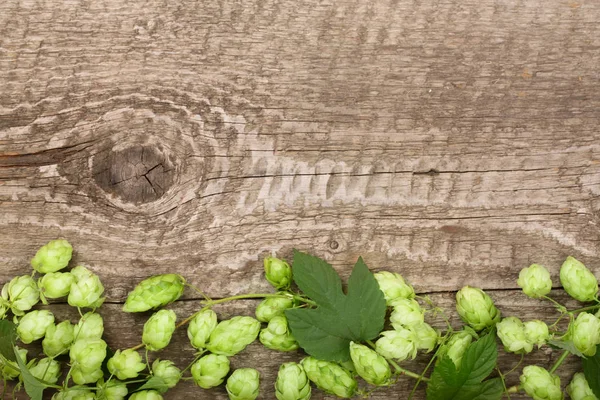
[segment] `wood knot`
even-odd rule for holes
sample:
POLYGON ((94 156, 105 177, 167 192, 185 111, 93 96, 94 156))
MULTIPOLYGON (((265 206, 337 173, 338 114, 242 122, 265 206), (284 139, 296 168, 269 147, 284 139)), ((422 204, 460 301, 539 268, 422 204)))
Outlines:
POLYGON ((176 170, 168 155, 156 147, 145 145, 134 145, 118 151, 109 151, 105 157, 94 157, 93 166, 93 176, 98 186, 108 193, 117 196, 123 201, 138 204, 151 202, 160 198, 176 181, 176 170))

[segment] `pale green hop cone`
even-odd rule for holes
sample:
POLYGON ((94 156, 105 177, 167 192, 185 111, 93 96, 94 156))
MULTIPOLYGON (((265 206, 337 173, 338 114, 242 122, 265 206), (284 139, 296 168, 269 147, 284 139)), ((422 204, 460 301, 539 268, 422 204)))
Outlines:
MULTIPOLYGON (((12 380, 20 377, 20 371, 17 363, 12 361, 0 359, 0 377, 4 377, 9 380, 12 380)), ((23 362, 23 363, 27 364, 26 358, 28 350, 19 348, 17 346, 17 353, 23 362)))
POLYGON ((366 382, 376 386, 382 386, 390 384, 391 370, 389 365, 385 358, 366 346, 352 342, 350 344, 350 355, 357 372, 366 382))
POLYGON ((570 383, 566 388, 568 394, 572 400, 597 400, 599 399, 595 396, 586 379, 584 373, 580 372, 575 373, 570 383))
POLYGON ((103 362, 107 354, 107 345, 105 341, 101 339, 77 339, 72 345, 69 352, 71 364, 75 365, 85 371, 90 371, 100 370, 103 362))
POLYGON ((126 349, 125 351, 117 350, 113 356, 108 360, 107 367, 110 373, 116 376, 120 380, 124 380, 138 377, 140 372, 146 368, 146 364, 142 362, 142 358, 138 352, 132 349, 126 349))
POLYGON ((109 382, 105 383, 102 379, 98 382, 97 387, 96 396, 96 400, 124 400, 128 393, 128 390, 126 384, 118 380, 113 378, 109 382))
POLYGON ((71 377, 73 381, 78 385, 82 385, 95 383, 103 377, 104 373, 100 368, 96 369, 87 369, 81 366, 74 366, 71 370, 71 377))
POLYGON ((74 331, 73 332, 75 340, 90 339, 99 339, 102 337, 104 330, 103 319, 100 314, 92 312, 88 312, 82 316, 79 321, 74 327, 74 331))
POLYGON ((53 359, 49 358, 43 358, 32 365, 28 365, 29 371, 33 376, 40 380, 42 380, 51 384, 55 384, 58 380, 61 374, 61 367, 59 362, 53 359))
POLYGON ((43 303, 47 304, 46 299, 55 299, 67 296, 69 294, 71 286, 75 280, 75 277, 69 272, 54 272, 46 274, 38 280, 38 286, 40 293, 40 297, 43 303))
POLYGON ((375 351, 387 359, 394 359, 402 361, 409 358, 414 359, 417 354, 419 340, 414 331, 406 328, 403 328, 390 331, 385 331, 381 333, 381 338, 376 341, 375 346, 375 351))
POLYGON ((105 300, 102 296, 104 292, 104 288, 98 276, 84 266, 78 266, 71 270, 71 272, 75 279, 70 288, 70 291, 67 300, 70 306, 83 308, 88 307, 93 309, 100 307, 105 300))
POLYGON ((142 341, 148 350, 155 351, 165 348, 170 342, 172 335, 176 328, 176 315, 174 311, 170 310, 165 310, 163 309, 153 314, 145 324, 143 330, 142 341))
POLYGON ((560 271, 560 280, 566 292, 572 297, 582 302, 589 302, 594 300, 598 292, 598 281, 592 272, 582 263, 573 257, 569 256, 562 265, 560 271))
POLYGON ((273 257, 266 257, 264 260, 264 264, 265 276, 267 280, 271 285, 277 289, 284 289, 289 287, 291 283, 292 279, 292 272, 291 268, 288 263, 280 259, 273 257))
POLYGON ((521 386, 529 396, 530 396, 535 400, 562 400, 563 396, 560 384, 560 378, 556 375, 551 374, 545 369, 541 367, 532 365, 524 367, 520 378, 521 386))
POLYGON ((413 299, 398 298, 391 301, 390 305, 394 308, 390 316, 390 321, 394 329, 408 328, 413 325, 424 323, 424 314, 419 304, 413 299))
POLYGON ((259 337, 260 342, 266 347, 278 351, 282 351, 284 352, 296 350, 299 346, 297 341, 292 335, 289 329, 288 322, 285 317, 280 315, 272 318, 267 327, 261 330, 259 337))
POLYGON ((195 383, 201 388, 208 389, 220 385, 224 380, 230 369, 230 361, 225 355, 209 354, 202 357, 193 364, 191 368, 191 373, 195 383))
POLYGON ((53 395, 52 400, 96 400, 95 394, 86 388, 70 388, 66 390, 57 392, 53 395))
POLYGON ((339 365, 335 363, 327 361, 319 360, 313 357, 306 357, 300 363, 310 380, 315 383, 318 388, 326 392, 342 398, 351 398, 356 392, 358 384, 350 372, 339 365))
POLYGON ((256 369, 248 368, 241 368, 235 370, 227 380, 226 389, 230 400, 255 400, 259 394, 259 386, 260 374, 256 369))
POLYGON ((210 336, 209 341, 205 347, 213 353, 228 356, 232 356, 242 351, 245 347, 256 339, 260 330, 260 322, 251 317, 243 316, 237 316, 227 320, 221 321, 213 331, 210 336))
POLYGON ((525 354, 531 352, 533 349, 533 343, 528 340, 525 333, 525 327, 521 320, 516 317, 506 317, 496 325, 497 329, 497 334, 504 346, 505 351, 520 354, 525 354))
POLYGON ((178 299, 184 292, 186 281, 183 276, 176 274, 164 274, 150 277, 140 282, 129 294, 123 307, 123 311, 128 312, 141 312, 146 311, 164 306, 178 299))
POLYGON ((524 268, 520 271, 517 283, 523 290, 526 295, 532 298, 540 298, 546 295, 551 291, 552 285, 550 274, 544 266, 537 264, 532 264, 530 267, 524 268))
POLYGON ((17 327, 17 333, 20 339, 23 343, 28 344, 36 340, 43 338, 49 326, 51 326, 54 322, 54 316, 50 311, 44 310, 34 310, 26 314, 21 318, 17 327))
POLYGON ((209 339, 212 332, 216 327, 218 323, 217 320, 217 315, 212 309, 205 309, 195 315, 188 325, 187 333, 191 344, 197 349, 202 349, 206 347, 206 343, 209 339))
POLYGON ((422 323, 411 326, 408 328, 414 332, 417 339, 416 345, 418 350, 425 350, 426 352, 430 352, 435 349, 437 345, 440 338, 439 332, 428 324, 424 322, 422 323))
POLYGON ((144 391, 140 391, 132 394, 129 398, 129 400, 163 400, 163 398, 160 393, 154 390, 146 390, 144 391))
POLYGON ((275 395, 278 400, 309 400, 311 397, 311 389, 310 382, 302 366, 294 362, 289 362, 281 365, 279 369, 275 385, 275 395))
POLYGON ((415 293, 413 287, 405 281, 401 275, 399 274, 386 271, 382 271, 374 274, 380 289, 384 294, 387 305, 390 306, 392 301, 398 299, 410 299, 415 297, 415 293))
POLYGON ((262 322, 268 322, 274 317, 280 315, 284 315, 285 310, 293 307, 293 301, 291 298, 279 297, 270 297, 261 301, 257 307, 255 313, 257 319, 262 322))
POLYGON ((491 327, 501 320, 501 316, 500 311, 496 308, 492 299, 482 289, 466 286, 457 292, 456 296, 457 304, 456 308, 462 320, 478 332, 486 328, 491 327))
POLYGON ((577 317, 569 326, 569 335, 576 348, 585 356, 594 356, 596 353, 596 347, 600 342, 600 319, 593 314, 582 312, 577 317))
POLYGON ((19 316, 24 315, 26 311, 30 310, 33 306, 39 302, 39 290, 36 283, 32 277, 28 275, 14 277, 9 283, 4 285, 1 292, 1 296, 4 304, 10 308, 14 315, 19 316))
POLYGON ((441 347, 438 356, 438 360, 439 360, 446 355, 450 358, 455 365, 458 370, 461 366, 462 358, 468 347, 471 343, 473 339, 472 334, 465 330, 463 330, 453 334, 449 340, 441 347))
POLYGON ((161 378, 166 384, 170 388, 175 387, 180 380, 182 375, 181 371, 172 361, 168 360, 164 360, 156 359, 152 365, 152 375, 161 378))
POLYGON ((47 329, 42 344, 44 354, 50 357, 55 357, 68 351, 74 339, 74 328, 70 321, 64 321, 58 324, 51 324, 47 329))
POLYGON ((545 344, 549 337, 549 329, 546 323, 542 321, 538 320, 532 320, 530 321, 524 322, 524 326, 525 334, 527 341, 538 346, 538 348, 545 344))
POLYGON ((66 267, 71 259, 73 250, 71 244, 67 241, 63 239, 56 240, 53 240, 40 248, 32 259, 31 262, 32 267, 37 271, 41 273, 50 273, 58 271, 66 267))

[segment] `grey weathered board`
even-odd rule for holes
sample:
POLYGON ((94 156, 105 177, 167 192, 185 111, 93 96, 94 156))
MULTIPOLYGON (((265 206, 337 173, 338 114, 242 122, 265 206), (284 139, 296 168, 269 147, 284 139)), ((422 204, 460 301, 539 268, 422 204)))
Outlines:
MULTIPOLYGON (((122 315, 118 305, 138 280, 155 273, 178 272, 214 297, 270 290, 262 275, 261 258, 271 253, 287 257, 295 247, 327 258, 345 278, 360 254, 372 268, 399 271, 421 292, 429 293, 452 310, 451 293, 467 283, 490 290, 506 314, 513 312, 525 318, 553 316, 547 304, 525 299, 516 286, 517 271, 535 261, 545 264, 555 276, 564 257, 574 254, 597 272, 600 266, 600 2, 589 0, 342 0, 338 1, 256 0, 193 1, 189 0, 2 0, 0 10, 0 283, 29 272, 28 261, 39 246, 56 237, 66 237, 76 248, 73 265, 83 263, 100 275, 107 289, 107 341, 114 348, 137 344, 145 316, 122 315)), ((272 382, 278 363, 300 355, 276 355, 255 345, 233 362, 237 366, 258 365, 264 376, 262 398, 273 399, 272 382)), ((226 398, 224 390, 202 391, 187 382, 166 398, 226 398)), ((165 355, 189 361, 191 350, 182 331, 165 355)), ((405 398, 413 382, 404 378, 397 386, 377 392, 372 398, 405 398)), ((191 290, 174 308, 183 316, 196 308, 191 290)), ((574 359, 561 372, 565 382, 578 366, 574 359)), ((542 349, 531 358, 549 364, 551 356, 542 349)), ((245 303, 237 311, 251 314, 253 304, 245 303)), ((503 366, 514 365, 515 357, 505 356, 503 366)))

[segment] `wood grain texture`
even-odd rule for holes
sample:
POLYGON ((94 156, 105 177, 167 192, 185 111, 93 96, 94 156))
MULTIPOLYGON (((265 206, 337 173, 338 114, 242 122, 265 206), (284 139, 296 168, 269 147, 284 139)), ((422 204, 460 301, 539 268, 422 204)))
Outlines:
MULTIPOLYGON (((143 0, 3 0, 0 7, 0 284, 28 270, 28 261, 39 246, 56 237, 66 237, 75 247, 74 263, 86 264, 104 279, 109 302, 120 303, 136 281, 153 273, 178 272, 215 297, 269 289, 262 276, 261 257, 274 253, 287 258, 294 247, 326 257, 344 277, 360 254, 372 268, 399 271, 422 293, 447 293, 467 284, 516 293, 517 271, 532 262, 545 263, 556 277, 561 261, 573 254, 597 272, 600 267, 600 26, 600 3, 593 1, 537 0, 343 0, 339 1, 243 0, 239 1, 143 0)), ((196 398, 188 386, 174 398, 196 398)), ((270 363, 270 354, 258 352, 251 357, 270 363)), ((121 334, 117 323, 111 335, 121 334)))

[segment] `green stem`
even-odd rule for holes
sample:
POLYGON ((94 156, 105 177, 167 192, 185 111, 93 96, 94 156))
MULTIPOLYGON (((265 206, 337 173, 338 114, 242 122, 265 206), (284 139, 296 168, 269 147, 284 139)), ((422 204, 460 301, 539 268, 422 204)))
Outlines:
POLYGON ((567 308, 553 299, 548 296, 543 296, 543 298, 553 303, 559 311, 560 312, 563 314, 567 313, 568 312, 567 308))
POLYGON ((510 400, 510 395, 507 388, 505 380, 505 375, 503 374, 498 366, 496 366, 496 369, 498 373, 502 383, 504 391, 505 392, 508 399, 510 400))
POLYGON ((562 363, 568 356, 570 353, 569 351, 565 350, 557 360, 554 365, 553 365, 549 371, 551 374, 555 372, 562 363))
POLYGON ((595 310, 599 308, 600 308, 600 304, 597 304, 597 305, 585 307, 582 308, 569 311, 568 312, 569 314, 573 314, 579 312, 591 310, 595 310))

